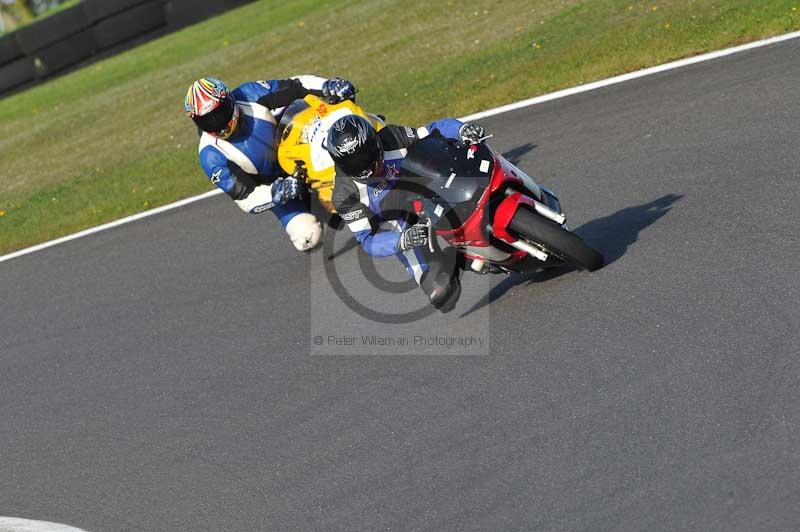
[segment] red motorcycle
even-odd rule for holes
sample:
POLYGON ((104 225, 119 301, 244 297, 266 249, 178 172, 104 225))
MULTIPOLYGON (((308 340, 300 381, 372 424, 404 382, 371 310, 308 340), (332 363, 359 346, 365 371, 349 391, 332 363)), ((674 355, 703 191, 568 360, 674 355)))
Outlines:
POLYGON ((452 246, 456 247, 471 269, 477 272, 522 272, 531 257, 539 261, 538 265, 547 266, 567 262, 590 271, 602 268, 604 261, 602 254, 588 245, 577 235, 569 231, 558 199, 553 192, 536 184, 534 180, 486 144, 466 145, 433 133, 414 145, 409 151, 400 168, 400 179, 407 184, 414 210, 419 218, 428 223, 432 237, 434 232, 452 246))

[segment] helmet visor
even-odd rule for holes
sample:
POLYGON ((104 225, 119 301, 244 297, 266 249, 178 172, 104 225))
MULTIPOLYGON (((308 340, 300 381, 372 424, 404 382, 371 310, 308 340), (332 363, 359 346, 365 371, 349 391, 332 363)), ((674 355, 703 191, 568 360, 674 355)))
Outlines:
POLYGON ((205 115, 201 116, 194 116, 193 119, 200 129, 209 133, 224 134, 229 127, 229 125, 234 116, 235 102, 231 96, 228 94, 218 107, 205 115))
POLYGON ((379 139, 374 137, 375 141, 367 143, 358 149, 355 153, 339 158, 335 161, 342 171, 351 177, 359 179, 367 179, 374 176, 382 159, 382 152, 379 139))

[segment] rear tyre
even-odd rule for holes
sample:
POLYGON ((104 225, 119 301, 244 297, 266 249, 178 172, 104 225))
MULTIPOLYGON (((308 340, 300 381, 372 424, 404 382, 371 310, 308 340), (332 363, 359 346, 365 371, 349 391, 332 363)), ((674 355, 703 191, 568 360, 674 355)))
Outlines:
POLYGON ((522 206, 517 212, 508 227, 510 231, 519 237, 539 244, 551 253, 584 269, 591 271, 599 270, 604 264, 604 259, 602 255, 583 241, 579 236, 564 229, 558 224, 522 206))

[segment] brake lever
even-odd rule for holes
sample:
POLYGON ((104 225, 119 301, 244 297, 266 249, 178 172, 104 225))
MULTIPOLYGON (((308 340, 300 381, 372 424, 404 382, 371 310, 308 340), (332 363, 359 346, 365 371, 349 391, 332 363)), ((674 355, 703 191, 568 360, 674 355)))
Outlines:
POLYGON ((301 199, 305 199, 307 193, 309 193, 308 186, 308 174, 307 170, 303 161, 297 160, 295 162, 295 167, 294 171, 291 176, 301 182, 303 186, 300 189, 298 196, 301 199))
POLYGON ((304 184, 307 182, 308 177, 308 173, 306 168, 304 162, 300 160, 295 160, 295 168, 293 174, 292 172, 292 177, 295 177, 297 179, 302 180, 304 184))
POLYGON ((433 226, 431 219, 426 215, 426 223, 428 230, 428 246, 431 253, 435 253, 435 251, 433 243, 435 235, 434 233, 433 226))
POLYGON ((417 198, 411 202, 417 217, 418 221, 422 221, 423 218, 425 226, 426 224, 428 235, 428 247, 431 253, 435 253, 433 242, 434 236, 435 238, 432 221, 429 216, 425 213, 421 198, 417 198))

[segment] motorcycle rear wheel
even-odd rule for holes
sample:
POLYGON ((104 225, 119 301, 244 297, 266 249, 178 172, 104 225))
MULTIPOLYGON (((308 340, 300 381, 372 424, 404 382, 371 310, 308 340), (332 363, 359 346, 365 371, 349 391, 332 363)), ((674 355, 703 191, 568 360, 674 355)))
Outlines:
POLYGON ((602 254, 588 245, 577 235, 566 230, 556 223, 522 206, 517 212, 508 227, 510 231, 519 237, 541 246, 548 252, 589 271, 599 270, 604 264, 604 259, 602 254))

